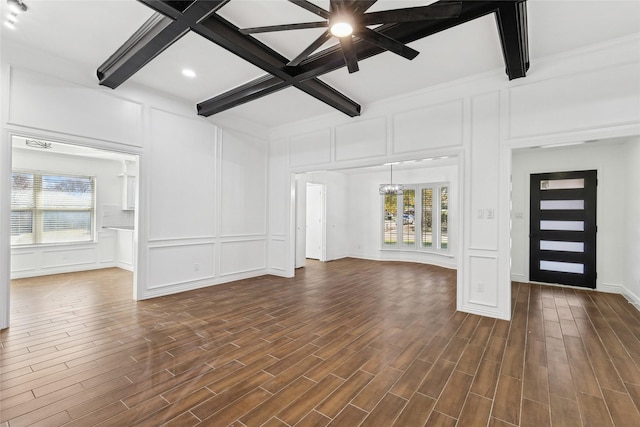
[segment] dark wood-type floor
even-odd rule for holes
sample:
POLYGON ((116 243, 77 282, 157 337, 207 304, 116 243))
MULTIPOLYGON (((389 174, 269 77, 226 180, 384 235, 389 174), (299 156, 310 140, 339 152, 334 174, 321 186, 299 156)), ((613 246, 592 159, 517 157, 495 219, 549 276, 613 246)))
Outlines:
POLYGON ((12 283, 12 327, 1 333, 1 426, 109 425, 178 426, 423 426, 640 426, 640 314, 621 296, 586 291, 513 283, 513 321, 498 321, 455 311, 455 271, 424 265, 347 259, 324 264, 311 262, 291 280, 267 276, 137 303, 131 300, 131 274, 117 269, 17 280, 12 283))

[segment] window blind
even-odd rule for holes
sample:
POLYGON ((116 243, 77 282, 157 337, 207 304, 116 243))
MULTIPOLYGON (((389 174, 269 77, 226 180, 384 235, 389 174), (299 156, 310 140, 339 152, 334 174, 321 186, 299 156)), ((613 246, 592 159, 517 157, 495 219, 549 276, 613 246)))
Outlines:
POLYGON ((25 245, 47 243, 61 243, 84 242, 93 240, 95 193, 95 177, 75 176, 18 172, 12 174, 11 184, 12 188, 11 197, 11 245, 25 245))

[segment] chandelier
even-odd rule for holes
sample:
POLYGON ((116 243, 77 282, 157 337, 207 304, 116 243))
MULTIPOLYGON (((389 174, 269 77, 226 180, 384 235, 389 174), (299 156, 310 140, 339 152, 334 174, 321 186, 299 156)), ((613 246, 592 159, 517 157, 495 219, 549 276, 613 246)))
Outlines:
POLYGON ((393 184, 393 166, 391 163, 390 168, 390 184, 381 184, 379 188, 379 195, 399 195, 403 194, 403 184, 393 184))

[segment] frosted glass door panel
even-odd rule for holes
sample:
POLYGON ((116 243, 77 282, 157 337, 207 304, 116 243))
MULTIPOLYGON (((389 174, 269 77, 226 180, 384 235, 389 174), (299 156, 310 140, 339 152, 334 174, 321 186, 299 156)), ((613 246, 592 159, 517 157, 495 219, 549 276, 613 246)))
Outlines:
POLYGON ((557 272, 570 273, 584 274, 584 264, 563 262, 549 261, 540 261, 540 270, 553 271, 557 272))
POLYGON ((584 188, 584 179, 579 178, 577 179, 568 179, 548 180, 544 180, 540 181, 540 189, 543 190, 573 189, 580 189, 584 188))
POLYGON ((540 200, 540 210, 584 210, 584 200, 540 200))
POLYGON ((558 251, 565 252, 571 252, 584 253, 584 242, 577 242, 555 241, 550 241, 540 240, 540 250, 558 251))
POLYGON ((573 231, 584 231, 584 221, 562 221, 544 220, 540 220, 540 229, 543 230, 573 231))

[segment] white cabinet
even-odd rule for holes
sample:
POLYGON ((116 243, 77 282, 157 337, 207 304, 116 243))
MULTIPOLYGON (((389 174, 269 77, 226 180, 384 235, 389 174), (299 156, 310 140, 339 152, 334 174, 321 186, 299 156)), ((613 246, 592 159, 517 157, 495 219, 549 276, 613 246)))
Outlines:
POLYGON ((133 271, 133 230, 117 229, 117 266, 121 268, 133 271))
POLYGON ((135 204, 137 184, 137 180, 136 176, 128 175, 124 175, 123 178, 122 204, 122 210, 135 210, 135 204))

